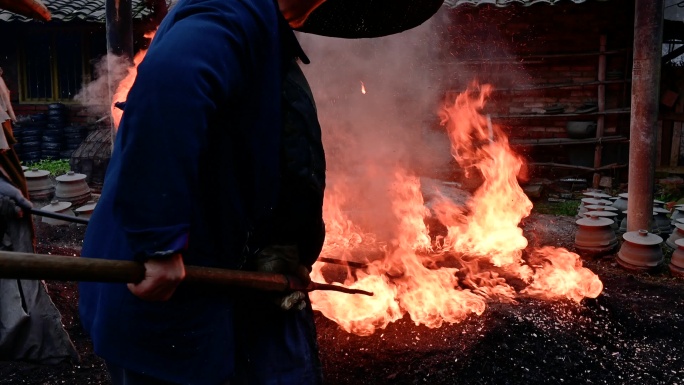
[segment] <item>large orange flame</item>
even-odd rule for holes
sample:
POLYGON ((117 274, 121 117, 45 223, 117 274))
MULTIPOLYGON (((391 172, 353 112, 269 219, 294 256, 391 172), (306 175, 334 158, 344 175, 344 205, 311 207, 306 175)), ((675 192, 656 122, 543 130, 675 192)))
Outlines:
MULTIPOLYGON (((522 255, 528 244, 518 224, 531 213, 532 204, 519 185, 517 178, 524 165, 523 159, 511 150, 506 134, 481 113, 491 90, 491 86, 474 84, 469 90, 457 96, 440 110, 441 122, 449 135, 452 156, 467 174, 479 176, 484 181, 463 205, 445 196, 436 197, 429 210, 423 199, 420 179, 400 166, 384 172, 394 176, 386 194, 396 223, 391 226, 392 238, 388 241, 354 223, 349 214, 354 208, 352 184, 345 175, 333 175, 338 183, 330 183, 325 196, 324 211, 327 233, 321 259, 347 261, 366 266, 361 269, 347 267, 341 279, 330 279, 325 271, 326 263, 318 262, 313 265, 312 279, 372 291, 374 296, 351 295, 328 291, 310 292, 313 308, 336 322, 346 331, 360 335, 369 335, 408 314, 415 323, 435 328, 443 324, 460 322, 472 314, 482 315, 488 301, 516 302, 518 296, 525 295, 548 300, 568 299, 578 302, 587 297, 596 298, 604 288, 595 273, 583 267, 578 255, 562 248, 545 247, 531 251, 527 259, 522 255), (432 239, 425 223, 429 217, 437 219, 446 229, 446 234, 432 239), (527 285, 518 292, 506 281, 512 277, 527 285)), ((134 65, 119 85, 112 101, 112 115, 117 128, 123 113, 113 106, 115 102, 124 101, 137 75, 137 67, 147 51, 140 51, 134 59, 134 65)))
MULTIPOLYGON (((118 128, 123 112, 122 110, 115 106, 115 103, 126 101, 128 93, 134 82, 137 75, 137 68, 144 58, 148 50, 144 49, 136 53, 133 60, 133 66, 129 67, 126 75, 119 83, 113 96, 110 109, 115 129, 118 128)), ((144 35, 145 38, 152 40, 157 30, 149 32, 144 35)))
POLYGON ((316 262, 311 277, 319 281, 327 281, 374 292, 374 297, 356 296, 322 291, 310 293, 314 308, 336 322, 346 331, 360 335, 368 335, 408 314, 415 323, 434 328, 443 324, 459 322, 472 314, 479 315, 484 312, 488 301, 516 302, 516 298, 522 295, 550 300, 569 299, 578 302, 587 297, 596 298, 602 291, 602 283, 594 273, 583 267, 578 255, 562 248, 545 247, 531 251, 526 258, 523 252, 529 245, 518 224, 531 213, 532 204, 519 185, 517 178, 524 166, 523 159, 511 150, 506 134, 481 113, 491 89, 490 85, 475 85, 443 107, 440 113, 441 121, 449 136, 453 157, 467 174, 480 176, 482 184, 463 205, 444 197, 437 197, 429 210, 423 199, 420 180, 398 165, 394 171, 394 182, 387 193, 396 220, 391 241, 382 244, 376 241, 377 237, 353 223, 343 208, 353 206, 347 201, 349 182, 333 183, 326 193, 324 212, 327 227, 327 238, 322 253, 323 257, 367 263, 364 269, 345 268, 344 279, 326 279, 328 264, 316 262), (425 223, 428 217, 435 217, 446 229, 446 234, 432 239, 425 223), (526 286, 518 291, 506 281, 512 278, 526 286), (374 248, 381 253, 377 259, 367 251, 374 248))

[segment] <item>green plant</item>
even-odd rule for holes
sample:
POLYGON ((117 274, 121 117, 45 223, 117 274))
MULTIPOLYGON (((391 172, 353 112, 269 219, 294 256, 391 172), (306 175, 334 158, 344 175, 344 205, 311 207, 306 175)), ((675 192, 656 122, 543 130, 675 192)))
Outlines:
POLYGON ((566 216, 576 216, 580 202, 573 200, 569 200, 562 202, 535 202, 533 208, 533 212, 541 214, 559 215, 566 216))
POLYGON ((49 160, 45 159, 37 162, 31 162, 24 165, 30 169, 36 169, 49 171, 53 176, 59 176, 65 174, 72 169, 68 159, 53 160, 49 160))

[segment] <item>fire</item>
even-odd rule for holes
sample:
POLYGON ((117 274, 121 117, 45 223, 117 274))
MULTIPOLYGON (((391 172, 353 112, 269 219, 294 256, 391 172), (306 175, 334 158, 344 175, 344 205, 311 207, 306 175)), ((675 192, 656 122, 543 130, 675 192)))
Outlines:
MULTIPOLYGON (((549 300, 567 299, 578 302, 587 297, 596 298, 604 288, 595 273, 583 267, 578 255, 562 248, 545 247, 523 254, 529 244, 518 224, 531 213, 532 204, 517 182, 524 165, 523 159, 511 150, 506 134, 481 113, 491 89, 488 85, 475 85, 441 108, 440 117, 450 139, 452 156, 468 174, 482 178, 482 184, 463 205, 444 197, 438 197, 427 207, 422 195, 420 179, 401 166, 395 167, 387 195, 395 222, 390 224, 392 235, 388 242, 379 242, 380 237, 354 223, 349 214, 353 211, 352 185, 345 176, 331 174, 324 206, 327 237, 321 256, 367 264, 364 269, 340 268, 346 269, 336 283, 373 292, 373 297, 321 291, 309 293, 314 308, 336 322, 346 331, 360 335, 369 335, 408 314, 413 322, 433 328, 439 327, 444 323, 457 323, 472 315, 481 315, 490 301, 516 302, 516 298, 527 296, 549 300), (435 219, 446 228, 445 233, 432 239, 426 219, 435 219), (510 278, 523 283, 526 287, 517 290, 509 284, 510 278)), ((327 281, 329 264, 318 262, 313 267, 312 280, 327 281)))
MULTIPOLYGON (((110 109, 115 129, 118 128, 123 112, 122 110, 115 106, 115 103, 126 101, 128 93, 134 82, 137 75, 137 70, 138 66, 142 61, 146 54, 147 50, 140 50, 134 57, 133 62, 133 66, 129 67, 127 74, 119 83, 115 92, 112 98, 112 101, 110 109)), ((149 32, 144 35, 145 38, 152 40, 157 30, 149 32)))
MULTIPOLYGON (((532 204, 517 182, 524 166, 524 160, 511 150, 506 134, 481 112, 491 91, 490 85, 475 85, 443 106, 439 115, 450 140, 452 156, 467 174, 480 177, 483 184, 462 204, 445 197, 436 197, 428 207, 422 195, 420 179, 399 164, 379 176, 375 165, 368 165, 377 178, 389 175, 392 181, 385 191, 388 212, 395 221, 388 225, 389 238, 365 229, 350 216, 359 202, 353 191, 352 176, 331 172, 323 209, 327 232, 321 259, 347 261, 364 268, 338 267, 344 271, 335 279, 329 279, 326 270, 331 264, 315 262, 311 276, 314 281, 332 283, 373 292, 374 296, 351 295, 328 291, 310 292, 313 307, 351 333, 369 335, 408 314, 413 322, 435 329, 445 323, 457 323, 472 315, 482 315, 490 301, 513 302, 522 295, 549 300, 568 299, 579 303, 585 297, 596 298, 604 287, 594 273, 583 267, 578 255, 562 248, 544 247, 531 251, 526 258, 523 252, 529 244, 518 224, 531 213, 532 204), (437 220, 445 229, 445 234, 433 237, 425 221, 429 219, 437 220), (527 285, 518 291, 507 281, 512 278, 527 285)), ((113 104, 125 100, 137 74, 137 67, 147 53, 144 49, 136 55, 127 76, 120 82, 112 101, 112 115, 117 128, 123 113, 113 104)), ((366 94, 365 84, 361 80, 361 93, 366 94)), ((145 36, 153 39, 154 32, 145 36)))

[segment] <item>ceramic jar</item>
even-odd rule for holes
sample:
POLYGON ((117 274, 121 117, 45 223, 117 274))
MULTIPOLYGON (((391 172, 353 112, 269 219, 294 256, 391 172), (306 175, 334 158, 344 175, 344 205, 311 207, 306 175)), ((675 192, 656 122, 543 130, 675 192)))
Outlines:
POLYGON ((669 210, 662 207, 654 207, 653 210, 654 214, 654 218, 656 225, 658 228, 660 233, 669 235, 672 232, 670 219, 666 216, 669 214, 669 210))
POLYGON ((35 201, 46 200, 51 198, 54 192, 55 188, 51 178, 50 177, 50 172, 46 170, 39 170, 35 168, 29 170, 25 170, 24 174, 26 181, 30 200, 35 201))
POLYGON ((663 240, 660 236, 650 233, 646 230, 626 232, 623 236, 624 241, 620 249, 617 254, 617 262, 624 267, 631 270, 650 270, 660 265, 663 261, 663 253, 660 246, 663 240))
POLYGON ((619 226, 618 225, 617 218, 618 214, 616 212, 612 211, 600 210, 596 210, 598 211, 589 211, 584 214, 585 217, 589 217, 593 216, 602 218, 606 218, 610 220, 611 220, 611 222, 610 227, 614 230, 612 231, 617 231, 619 226))
POLYGON ((684 277, 684 239, 678 239, 675 243, 676 247, 671 257, 671 262, 670 260, 669 268, 672 274, 680 277, 684 277))
MULTIPOLYGON (((620 234, 626 233, 627 229, 627 210, 626 210, 622 212, 624 215, 620 222, 620 225, 617 232, 620 234)), ((660 233, 660 229, 656 223, 655 218, 656 214, 655 210, 652 215, 653 215, 652 219, 649 222, 649 228, 651 232, 651 233, 658 234, 660 233)))
MULTIPOLYGON (((73 203, 67 202, 61 202, 57 200, 53 200, 51 203, 43 207, 42 206, 42 210, 47 211, 58 214, 74 216, 74 212, 70 209, 73 203)), ((41 220, 45 223, 53 225, 66 225, 70 223, 70 222, 63 220, 54 218, 44 217, 41 220)))
POLYGON ((614 230, 611 228, 612 220, 606 218, 602 218, 594 215, 591 215, 584 218, 579 219, 575 222, 578 226, 575 236, 575 245, 578 251, 593 256, 605 255, 613 251, 618 243, 614 230))
POLYGON ((611 196, 607 194, 597 191, 587 191, 582 193, 585 196, 590 198, 601 199, 606 199, 611 198, 611 196))
POLYGON ((91 200, 91 201, 86 202, 86 204, 75 209, 75 213, 79 218, 88 219, 90 218, 96 206, 96 202, 91 200))
POLYGON ((684 238, 684 224, 679 222, 675 224, 675 228, 667 239, 666 241, 666 245, 672 249, 676 249, 677 248, 676 243, 677 240, 684 238))
POLYGON ((612 204, 612 206, 616 208, 621 212, 627 210, 628 206, 627 208, 628 193, 623 193, 618 195, 618 199, 615 200, 612 204))
POLYGON ((675 206, 670 217, 671 223, 672 225, 676 224, 676 220, 682 218, 684 218, 684 206, 675 206))
POLYGON ((55 198, 59 200, 73 203, 74 205, 83 204, 91 199, 90 189, 85 181, 86 175, 70 171, 63 175, 56 177, 57 183, 55 190, 55 198))

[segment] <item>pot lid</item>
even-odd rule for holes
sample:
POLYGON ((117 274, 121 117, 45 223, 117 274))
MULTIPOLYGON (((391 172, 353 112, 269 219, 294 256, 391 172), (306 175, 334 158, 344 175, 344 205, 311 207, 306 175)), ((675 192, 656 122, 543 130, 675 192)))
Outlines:
POLYGON ((605 205, 588 205, 584 207, 592 211, 617 211, 620 209, 611 206, 605 205))
POLYGON ((46 211, 55 212, 59 212, 67 209, 71 207, 73 203, 69 202, 62 202, 57 200, 53 200, 51 203, 43 207, 42 209, 46 211))
POLYGON ((681 238, 674 241, 674 242, 677 246, 684 247, 684 238, 681 238))
POLYGON ((628 199, 628 193, 622 193, 618 195, 619 198, 628 199))
POLYGON ((611 206, 612 206, 614 202, 606 199, 600 199, 598 204, 602 205, 611 206))
POLYGON ((674 226, 679 229, 682 230, 684 230, 684 223, 676 223, 674 226))
POLYGON ((677 218, 675 221, 679 223, 684 224, 684 218, 677 218))
POLYGON ((583 218, 578 219, 575 223, 582 226, 595 227, 609 226, 613 224, 613 220, 591 215, 593 216, 587 216, 583 218))
POLYGON ((664 208, 660 207, 655 207, 654 206, 653 211, 657 213, 666 214, 670 213, 670 211, 664 208))
POLYGON ((637 231, 626 232, 623 236, 623 239, 632 243, 643 245, 656 245, 662 243, 663 239, 659 236, 655 234, 651 233, 646 230, 639 230, 637 231))
POLYGON ((666 203, 665 202, 655 199, 654 198, 653 203, 662 205, 662 204, 666 203))
POLYGON ((607 198, 612 201, 615 201, 621 198, 619 197, 609 197, 611 198, 607 198))
POLYGON ((41 178, 50 175, 50 172, 46 170, 40 170, 33 168, 35 169, 25 170, 24 174, 26 178, 41 178))
POLYGON ((583 195, 594 198, 610 198, 611 196, 607 194, 599 192, 591 191, 586 191, 588 192, 584 192, 583 195))
POLYGON ((585 213, 585 217, 588 217, 593 215, 599 217, 603 217, 608 218, 617 217, 618 215, 617 213, 609 211, 590 211, 585 213))
POLYGON ((78 181, 82 180, 86 178, 86 174, 75 173, 74 171, 70 171, 60 176, 56 177, 56 180, 60 182, 69 182, 78 181))
POLYGON ((91 201, 87 201, 86 204, 75 209, 76 212, 80 213, 91 212, 95 209, 96 203, 97 202, 91 201))
MULTIPOLYGON (((600 205, 602 200, 594 198, 582 198, 581 201, 586 205, 600 205)), ((612 205, 612 202, 611 203, 612 205)))
MULTIPOLYGON (((628 210, 624 210, 623 213, 627 215, 628 214, 628 210)), ((658 212, 654 211, 653 210, 652 215, 657 215, 657 213, 658 212)))

